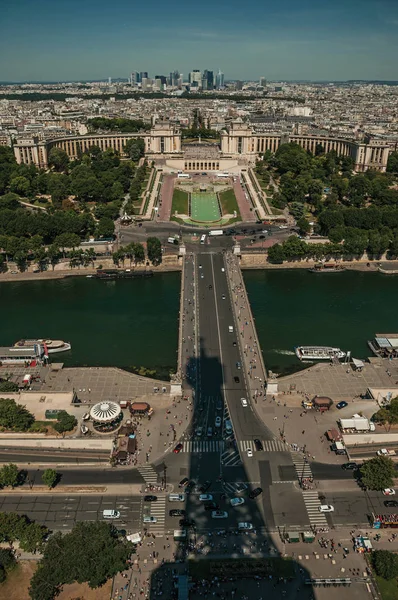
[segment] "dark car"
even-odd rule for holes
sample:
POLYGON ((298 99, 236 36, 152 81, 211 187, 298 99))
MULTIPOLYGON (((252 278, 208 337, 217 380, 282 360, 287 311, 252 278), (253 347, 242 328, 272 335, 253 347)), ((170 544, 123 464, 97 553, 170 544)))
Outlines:
POLYGON ((238 376, 234 376, 234 382, 236 383, 240 383, 240 378, 238 376))
POLYGON ((212 481, 208 480, 206 482, 199 487, 200 492, 203 493, 207 491, 210 487, 211 486, 211 482, 212 481))
POLYGON ((189 519, 185 518, 179 521, 180 526, 185 527, 195 527, 196 525, 195 521, 193 519, 189 519))
POLYGON ((187 485, 189 481, 190 480, 186 477, 182 479, 179 483, 179 487, 183 487, 187 485))
POLYGON ((384 501, 384 506, 389 507, 398 507, 398 501, 394 500, 386 500, 388 501, 384 501))
POLYGON ((182 443, 178 443, 172 452, 177 453, 181 452, 182 448, 183 448, 183 444, 182 443))
POLYGON ((144 497, 144 501, 147 502, 153 502, 158 500, 157 496, 153 495, 145 495, 144 497))
POLYGON ((213 288, 212 284, 209 284, 208 288, 211 289, 213 288))
POLYGON ((204 503, 204 508, 206 511, 219 509, 219 504, 213 501, 209 501, 204 503))
POLYGON ((262 493, 263 489, 259 487, 257 488, 256 488, 249 493, 249 498, 254 499, 262 493))
POLYGON ((184 517, 186 513, 184 510, 178 509, 173 509, 169 511, 169 515, 173 517, 184 517))
POLYGON ((234 348, 235 347, 237 346, 237 342, 235 340, 233 343, 234 348))
POLYGON ((349 405, 348 404, 348 403, 344 401, 340 401, 342 402, 339 402, 336 406, 337 409, 341 409, 349 405))
POLYGON ((355 470, 359 468, 357 463, 353 462, 349 462, 342 465, 342 469, 347 470, 355 470))
POLYGON ((255 439, 254 442, 255 447, 257 451, 263 451, 263 446, 260 440, 259 439, 255 439))
POLYGON ((196 484, 194 483, 196 482, 191 480, 186 486, 185 489, 185 493, 189 494, 192 491, 196 484))

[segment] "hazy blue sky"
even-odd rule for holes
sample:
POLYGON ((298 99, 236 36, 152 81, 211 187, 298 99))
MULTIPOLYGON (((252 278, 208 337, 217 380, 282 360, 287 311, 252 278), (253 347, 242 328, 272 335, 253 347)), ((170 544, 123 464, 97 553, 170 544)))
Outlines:
POLYGON ((196 0, 141 1, 126 0, 0 0, 0 80, 41 80, 92 79, 109 77, 127 77, 132 70, 147 71, 152 75, 165 74, 174 69, 186 74, 194 68, 223 69, 226 78, 257 79, 261 76, 272 79, 398 79, 398 0, 249 0, 196 0))

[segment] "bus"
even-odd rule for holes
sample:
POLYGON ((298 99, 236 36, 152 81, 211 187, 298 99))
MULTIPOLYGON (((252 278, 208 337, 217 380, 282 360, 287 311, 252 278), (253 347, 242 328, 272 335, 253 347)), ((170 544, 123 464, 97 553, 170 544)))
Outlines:
POLYGON ((220 236, 224 234, 223 230, 212 230, 209 232, 209 236, 220 236))
POLYGON ((187 173, 179 172, 177 175, 178 178, 190 178, 190 175, 187 173))
POLYGON ((206 234, 203 234, 201 237, 200 242, 201 244, 205 244, 206 240, 206 234))
POLYGON ((225 178, 229 177, 229 173, 227 172, 219 172, 221 173, 217 173, 217 177, 221 178, 225 178))

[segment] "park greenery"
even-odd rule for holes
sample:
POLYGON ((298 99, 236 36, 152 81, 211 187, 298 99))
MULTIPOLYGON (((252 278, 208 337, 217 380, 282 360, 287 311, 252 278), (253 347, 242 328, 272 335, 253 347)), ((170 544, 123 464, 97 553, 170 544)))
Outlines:
POLYGON ((18 392, 19 388, 17 384, 11 381, 5 380, 0 380, 0 393, 2 392, 7 393, 18 392))
POLYGON ((53 426, 53 427, 57 432, 62 434, 73 430, 77 425, 77 421, 76 417, 67 413, 66 411, 62 410, 63 411, 58 411, 57 415, 57 419, 53 426))
POLYGON ((27 516, 11 512, 0 512, 0 542, 14 543, 15 541, 19 541, 20 548, 24 551, 34 553, 42 550, 45 538, 48 534, 48 529, 29 519, 27 516))
POLYGON ((394 397, 387 406, 381 408, 373 415, 372 420, 385 426, 386 430, 390 430, 392 425, 398 424, 398 397, 394 397))
POLYGON ((386 173, 369 170, 364 173, 354 173, 352 157, 340 156, 334 151, 325 154, 322 146, 318 145, 314 156, 295 143, 281 144, 275 155, 268 151, 257 164, 255 169, 262 185, 267 186, 271 178, 278 182, 278 191, 269 194, 271 203, 278 209, 288 208, 290 213, 294 216, 301 234, 306 236, 311 230, 310 222, 314 223, 314 232, 328 238, 331 243, 326 245, 316 244, 310 247, 304 242, 291 240, 269 253, 270 262, 278 262, 308 258, 337 257, 360 257, 365 251, 370 258, 380 258, 386 251, 389 258, 398 257, 398 191, 396 187, 398 172, 398 152, 391 152, 386 173))
POLYGON ((148 258, 154 266, 159 265, 162 261, 162 250, 161 243, 159 239, 155 237, 149 237, 147 240, 147 252, 148 258))
POLYGON ((13 464, 7 464, 0 468, 0 486, 4 488, 5 487, 9 487, 13 488, 22 483, 21 475, 17 465, 13 464))
POLYGON ((375 571, 378 576, 386 580, 394 579, 398 577, 398 556, 396 553, 386 550, 375 550, 372 554, 371 561, 375 571))
POLYGON ((395 476, 395 465, 391 458, 384 456, 379 456, 364 462, 360 468, 360 475, 363 486, 371 490, 382 491, 383 489, 393 487, 393 480, 395 476))
POLYGON ((92 146, 75 160, 71 161, 63 149, 54 147, 49 151, 49 170, 38 169, 35 165, 17 164, 12 149, 7 147, 0 147, 0 272, 6 270, 8 261, 14 261, 20 270, 24 270, 30 262, 36 263, 41 271, 50 267, 54 268, 61 258, 70 257, 70 267, 94 265, 95 253, 93 249, 82 250, 79 246, 81 242, 91 237, 98 239, 113 239, 115 230, 114 221, 118 218, 124 198, 128 199, 127 208, 136 213, 141 205, 141 195, 147 181, 149 167, 145 161, 139 168, 136 163, 143 157, 145 148, 143 139, 133 139, 126 142, 125 151, 129 159, 122 161, 118 153, 109 148, 103 152, 96 146, 92 146))
POLYGON ((151 125, 141 120, 135 120, 124 118, 116 118, 96 117, 88 120, 88 126, 91 131, 102 132, 135 133, 142 131, 146 131, 150 129, 151 125))
POLYGON ((32 600, 51 600, 58 595, 60 590, 63 585, 75 582, 82 583, 87 582, 90 588, 97 588, 104 584, 107 580, 126 568, 127 561, 134 550, 133 545, 124 538, 119 537, 114 527, 104 522, 82 522, 76 524, 70 533, 64 534, 57 532, 50 537, 43 549, 43 555, 37 570, 33 576, 29 592, 32 600))
POLYGON ((145 262, 145 251, 143 245, 140 243, 135 243, 133 242, 120 248, 112 254, 113 261, 116 266, 120 266, 121 264, 124 266, 126 259, 129 260, 129 265, 131 268, 133 260, 135 265, 138 265, 145 262))
POLYGON ((16 561, 15 556, 12 549, 8 548, 0 548, 0 583, 3 583, 6 579, 9 572, 14 569, 16 565, 16 561))
POLYGON ((29 430, 35 420, 33 415, 22 405, 17 403, 12 399, 0 398, 0 429, 8 431, 20 432, 29 430))

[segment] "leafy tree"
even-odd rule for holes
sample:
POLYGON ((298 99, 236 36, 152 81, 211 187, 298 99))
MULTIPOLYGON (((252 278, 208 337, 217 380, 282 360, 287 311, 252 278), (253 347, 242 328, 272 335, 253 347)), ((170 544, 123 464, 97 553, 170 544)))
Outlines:
POLYGON ((130 159, 136 162, 142 157, 144 156, 145 150, 145 143, 143 139, 139 138, 137 139, 132 139, 127 141, 124 147, 124 152, 128 155, 130 159))
POLYGON ((44 540, 48 532, 47 528, 35 522, 28 522, 27 526, 23 530, 19 538, 20 545, 21 549, 27 552, 35 553, 38 550, 42 550, 44 540))
POLYGON ((11 192, 21 196, 25 197, 29 196, 30 190, 30 184, 29 180, 25 177, 21 176, 17 176, 10 180, 10 188, 11 192))
POLYGON ((394 151, 389 154, 387 165, 387 172, 391 173, 395 173, 398 174, 398 151, 394 151))
POLYGON ((277 264, 281 264, 286 260, 286 256, 283 248, 281 244, 275 244, 269 248, 268 251, 268 260, 270 263, 277 264))
POLYGON ((22 516, 16 513, 12 512, 0 512, 0 542, 13 542, 21 537, 26 526, 28 521, 26 516, 22 516))
POLYGON ((14 210, 20 206, 18 200, 19 202, 19 197, 17 194, 13 193, 8 193, 3 196, 0 197, 0 210, 6 209, 13 210, 14 210))
POLYGON ((386 488, 393 486, 393 478, 395 475, 395 469, 393 461, 389 457, 383 456, 378 456, 370 460, 364 462, 360 469, 362 482, 368 489, 381 491, 386 488))
POLYGON ((126 563, 133 550, 133 545, 124 538, 118 536, 115 528, 104 522, 82 522, 75 525, 72 531, 64 535, 57 533, 49 539, 44 549, 42 558, 38 568, 31 580, 30 593, 32 600, 51 600, 58 592, 61 586, 76 581, 80 583, 87 582, 91 588, 96 588, 102 585, 109 579, 126 568, 126 563))
POLYGON ((302 147, 294 143, 289 143, 280 145, 274 156, 274 162, 276 167, 280 173, 285 173, 289 172, 296 174, 306 171, 308 169, 310 161, 310 157, 302 147))
POLYGON ((42 479, 44 484, 48 486, 50 489, 54 487, 57 481, 58 477, 56 470, 49 468, 44 471, 42 475, 42 479))
POLYGON ((17 384, 13 382, 9 381, 1 381, 0 379, 0 393, 2 392, 9 393, 14 392, 18 392, 19 388, 17 384))
POLYGON ((398 555, 393 552, 386 550, 375 550, 372 554, 372 563, 378 576, 382 577, 383 579, 390 580, 398 577, 398 555))
POLYGON ((376 422, 385 425, 389 425, 391 428, 391 425, 398 423, 398 397, 392 398, 390 404, 385 407, 381 408, 373 415, 372 419, 376 422))
POLYGON ((69 162, 69 158, 66 152, 62 148, 53 147, 49 152, 48 156, 48 160, 49 166, 55 168, 53 169, 59 172, 63 172, 67 169, 69 162))
POLYGON ((13 464, 5 465, 0 469, 0 485, 3 487, 10 487, 14 488, 18 484, 19 480, 19 471, 17 465, 13 464))
POLYGON ((65 256, 65 248, 71 248, 73 249, 80 245, 80 238, 77 234, 71 233, 62 233, 55 238, 55 243, 56 247, 61 248, 64 256, 65 256))
POLYGON ((162 250, 161 243, 159 239, 155 237, 149 237, 147 240, 147 251, 148 257, 152 264, 157 265, 162 262, 162 250))
POLYGON ((133 249, 134 256, 134 260, 136 264, 145 262, 145 253, 143 245, 140 243, 135 243, 133 249))
POLYGON ((30 428, 34 421, 34 416, 23 406, 17 403, 12 399, 6 399, 0 398, 0 426, 7 430, 18 431, 25 431, 30 428))
POLYGON ((57 244, 53 244, 48 248, 47 252, 47 256, 52 266, 53 270, 58 261, 61 254, 60 250, 57 244))
POLYGON ((73 429, 77 424, 77 420, 74 416, 69 414, 65 411, 59 411, 57 417, 57 422, 53 426, 58 433, 62 433, 73 430, 73 429))
POLYGON ((115 229, 115 226, 113 220, 107 217, 102 217, 99 221, 97 226, 97 230, 96 231, 97 237, 104 238, 113 238, 115 229))
POLYGON ((309 222, 305 217, 301 217, 301 218, 297 220, 297 225, 299 228, 301 234, 303 235, 308 234, 311 230, 311 226, 309 222))
POLYGON ((8 571, 12 569, 16 564, 16 560, 14 555, 11 549, 5 548, 0 548, 0 564, 2 568, 6 571, 8 571))

